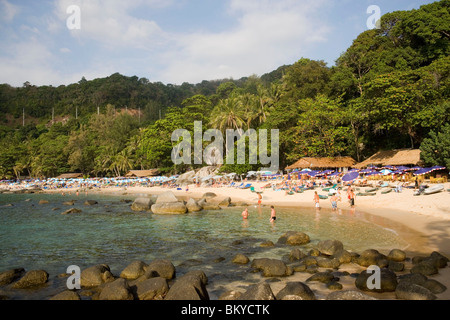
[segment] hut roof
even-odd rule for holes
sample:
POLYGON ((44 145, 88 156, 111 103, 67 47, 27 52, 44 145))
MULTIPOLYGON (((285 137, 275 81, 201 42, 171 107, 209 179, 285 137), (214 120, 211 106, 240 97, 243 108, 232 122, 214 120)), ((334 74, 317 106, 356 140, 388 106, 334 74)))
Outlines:
POLYGON ((130 170, 126 175, 126 177, 136 177, 140 178, 145 177, 155 176, 159 174, 159 170, 157 169, 151 169, 149 170, 130 170))
POLYGON ((380 151, 376 153, 364 161, 354 165, 354 168, 358 168, 358 169, 366 167, 370 165, 390 165, 394 166, 405 165, 420 165, 422 162, 420 158, 420 149, 400 149, 396 150, 388 150, 380 151))
POLYGON ((353 158, 349 157, 336 157, 332 158, 328 157, 305 157, 300 159, 296 162, 290 166, 286 167, 286 169, 312 168, 334 168, 349 167, 354 166, 356 162, 353 158))
POLYGON ((83 174, 81 173, 64 173, 66 174, 62 174, 57 177, 59 179, 65 179, 78 178, 82 178, 83 176, 83 174))

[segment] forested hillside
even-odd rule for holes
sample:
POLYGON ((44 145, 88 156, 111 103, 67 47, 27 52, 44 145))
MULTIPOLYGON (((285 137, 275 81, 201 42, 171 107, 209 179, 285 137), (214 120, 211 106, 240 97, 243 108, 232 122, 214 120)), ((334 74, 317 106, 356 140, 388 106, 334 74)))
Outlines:
MULTIPOLYGON (((146 78, 128 77, 116 73, 106 78, 88 81, 84 78, 77 83, 58 87, 44 86, 38 87, 26 82, 19 89, 3 83, 0 87, 0 176, 8 178, 22 176, 47 177, 66 172, 81 172, 87 175, 120 175, 131 169, 159 168, 164 172, 181 172, 189 168, 185 165, 175 166, 171 160, 171 133, 176 129, 182 128, 193 131, 193 121, 202 121, 204 129, 214 128, 225 132, 227 128, 280 129, 280 169, 305 156, 328 156, 349 155, 359 161, 381 149, 404 148, 422 148, 424 159, 431 164, 450 165, 443 155, 449 152, 450 130, 449 74, 450 0, 442 0, 414 10, 389 13, 382 17, 380 28, 366 31, 358 36, 331 68, 321 61, 302 58, 292 65, 284 66, 260 77, 254 75, 237 80, 224 79, 193 84, 185 83, 181 86, 149 82, 146 78)), ((260 166, 248 165, 225 165, 224 170, 244 172, 260 166)))

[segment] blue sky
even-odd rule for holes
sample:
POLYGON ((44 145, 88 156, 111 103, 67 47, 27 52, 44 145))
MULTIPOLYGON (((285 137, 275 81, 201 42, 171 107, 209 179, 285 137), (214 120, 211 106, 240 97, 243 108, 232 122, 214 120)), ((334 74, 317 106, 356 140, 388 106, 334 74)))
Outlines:
POLYGON ((20 87, 26 80, 36 85, 66 85, 77 82, 84 76, 88 80, 108 76, 116 72, 129 76, 145 77, 153 82, 180 84, 184 82, 197 83, 206 80, 229 78, 237 79, 255 74, 259 76, 285 64, 291 64, 303 57, 326 61, 329 67, 351 44, 358 35, 367 29, 367 21, 373 13, 367 13, 368 6, 378 6, 382 14, 395 11, 416 9, 434 1, 420 0, 130 0, 46 0, 42 1, 24 0, 0 0, 0 82, 20 87), (71 5, 79 8, 79 20, 71 20, 74 11, 66 11, 71 5), (67 19, 72 22, 79 22, 79 29, 68 29, 67 19))

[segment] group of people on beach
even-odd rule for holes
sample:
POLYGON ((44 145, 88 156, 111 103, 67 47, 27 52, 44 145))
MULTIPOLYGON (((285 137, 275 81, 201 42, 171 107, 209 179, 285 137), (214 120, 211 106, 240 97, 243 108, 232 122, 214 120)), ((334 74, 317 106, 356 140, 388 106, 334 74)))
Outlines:
MULTIPOLYGON (((338 201, 342 201, 339 186, 334 193, 331 195, 330 200, 333 212, 334 211, 338 210, 337 203, 338 201)), ((347 190, 347 195, 350 205, 351 208, 354 208, 355 204, 355 194, 353 189, 350 185, 347 190)), ((317 191, 315 191, 313 199, 316 209, 320 209, 320 196, 319 196, 317 191)))

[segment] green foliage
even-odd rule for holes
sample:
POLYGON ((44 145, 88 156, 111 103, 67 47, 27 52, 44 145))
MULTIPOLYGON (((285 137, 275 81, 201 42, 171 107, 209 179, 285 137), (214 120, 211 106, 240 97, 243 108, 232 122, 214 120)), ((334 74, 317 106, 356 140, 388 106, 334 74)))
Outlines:
POLYGON ((446 123, 442 128, 441 131, 431 131, 428 137, 424 139, 424 140, 420 147, 422 160, 429 166, 445 166, 446 168, 450 168, 450 124, 446 123))
MULTIPOLYGON (((450 91, 449 12, 450 0, 441 0, 410 11, 398 11, 383 15, 379 29, 369 30, 358 35, 351 45, 336 61, 336 66, 329 68, 324 62, 302 58, 292 65, 285 65, 260 77, 253 75, 238 80, 226 79, 179 85, 152 83, 147 78, 127 77, 116 73, 101 79, 87 80, 83 77, 79 82, 66 86, 35 86, 26 81, 20 89, 0 83, 0 177, 14 178, 21 176, 54 176, 64 172, 77 171, 86 175, 119 176, 131 169, 159 168, 163 173, 176 173, 198 168, 200 164, 174 165, 171 158, 172 149, 180 142, 170 140, 175 129, 188 129, 193 140, 194 121, 202 121, 204 131, 214 128, 225 134, 227 129, 246 131, 250 129, 279 129, 280 170, 303 156, 353 156, 358 162, 380 149, 420 147, 426 164, 450 165, 448 150, 450 113, 449 95, 450 91), (26 123, 21 125, 24 110, 26 123)), ((247 156, 245 164, 225 164, 221 171, 241 173, 261 168, 259 164, 250 165, 247 156)), ((211 142, 203 141, 203 149, 211 142)))

